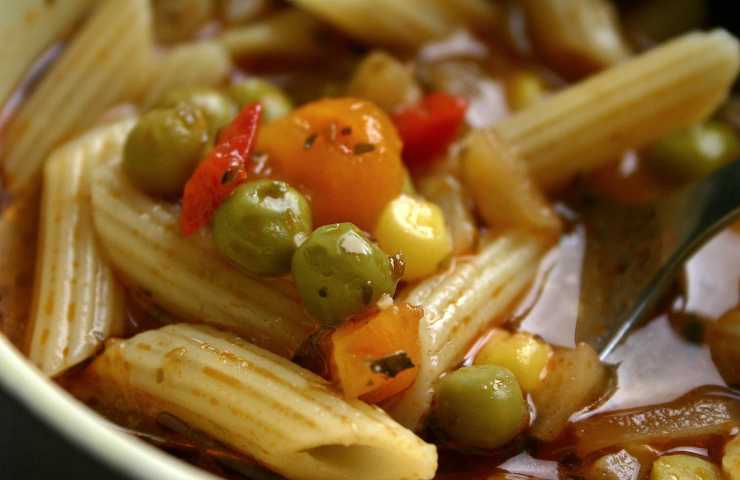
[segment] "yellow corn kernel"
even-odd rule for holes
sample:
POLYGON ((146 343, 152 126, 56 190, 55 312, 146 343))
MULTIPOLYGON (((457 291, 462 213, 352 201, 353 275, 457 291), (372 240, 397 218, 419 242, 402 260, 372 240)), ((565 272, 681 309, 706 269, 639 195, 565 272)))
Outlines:
POLYGON ((381 214, 376 229, 375 235, 381 248, 389 254, 402 253, 405 263, 405 272, 403 278, 407 280, 414 280, 422 278, 435 272, 442 261, 449 256, 452 250, 451 240, 440 208, 434 204, 423 199, 403 194, 389 202, 381 214))
POLYGON ((735 437, 725 445, 724 454, 722 460, 722 467, 727 477, 733 480, 740 480, 740 435, 735 437))
POLYGON ((507 80, 505 84, 506 88, 506 95, 509 107, 514 111, 522 110, 543 98, 547 93, 546 88, 541 78, 537 75, 528 71, 520 71, 511 75, 507 80))
POLYGON ((721 480, 722 476, 720 470, 713 464, 701 458, 682 454, 659 457, 653 464, 651 475, 651 480, 721 480))
POLYGON ((553 352, 550 345, 536 339, 531 335, 523 332, 513 334, 501 329, 495 329, 491 336, 476 357, 474 363, 478 365, 483 364, 495 364, 509 369, 517 378, 522 389, 526 392, 530 392, 536 389, 542 383, 548 362, 553 352))

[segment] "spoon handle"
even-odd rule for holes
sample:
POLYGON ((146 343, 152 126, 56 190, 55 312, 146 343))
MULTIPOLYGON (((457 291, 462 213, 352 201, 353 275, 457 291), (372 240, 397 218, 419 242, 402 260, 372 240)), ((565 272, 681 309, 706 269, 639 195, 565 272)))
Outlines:
POLYGON ((600 359, 605 360, 628 333, 648 315, 665 292, 677 272, 688 258, 702 245, 724 227, 740 216, 740 158, 718 170, 704 179, 689 185, 656 204, 657 219, 661 224, 665 253, 663 266, 658 270, 653 278, 642 290, 633 306, 618 324, 620 325, 600 351, 600 359))

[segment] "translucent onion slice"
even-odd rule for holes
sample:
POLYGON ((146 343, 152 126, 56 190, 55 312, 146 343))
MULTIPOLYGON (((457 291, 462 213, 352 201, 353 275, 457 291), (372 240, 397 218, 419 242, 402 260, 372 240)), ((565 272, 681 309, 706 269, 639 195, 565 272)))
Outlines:
POLYGON ((740 425, 740 398, 734 396, 727 391, 719 389, 700 388, 672 402, 651 406, 619 411, 586 419, 575 424, 574 429, 578 454, 585 455, 610 447, 634 444, 675 444, 713 435, 726 435, 740 425))

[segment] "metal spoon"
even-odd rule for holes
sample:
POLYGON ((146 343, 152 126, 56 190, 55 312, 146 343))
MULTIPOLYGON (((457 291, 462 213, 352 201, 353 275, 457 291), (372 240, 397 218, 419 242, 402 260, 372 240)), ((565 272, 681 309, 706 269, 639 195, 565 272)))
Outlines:
POLYGON ((578 320, 576 326, 576 342, 585 341, 598 351, 604 361, 624 337, 650 314, 684 263, 693 253, 716 233, 740 216, 740 160, 736 160, 705 178, 651 204, 635 207, 602 203, 585 206, 584 217, 587 228, 587 243, 584 263, 578 320))

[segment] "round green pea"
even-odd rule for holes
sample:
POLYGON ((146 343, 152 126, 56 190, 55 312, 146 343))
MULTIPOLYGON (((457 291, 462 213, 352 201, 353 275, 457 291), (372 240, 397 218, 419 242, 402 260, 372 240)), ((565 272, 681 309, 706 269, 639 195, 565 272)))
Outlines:
POLYGON ((434 413, 434 417, 441 429, 456 443, 463 446, 487 449, 497 448, 513 440, 527 425, 528 411, 521 389, 513 373, 506 369, 495 365, 480 365, 462 368, 443 377, 438 383, 434 413))
POLYGON ((123 168, 133 183, 142 190, 153 195, 171 197, 179 195, 201 159, 208 141, 208 129, 206 120, 199 109, 186 105, 180 105, 174 108, 152 110, 141 117, 128 136, 124 148, 123 168))
POLYGON ((213 233, 215 242, 220 251, 247 271, 259 275, 280 275, 290 272, 292 254, 311 232, 312 224, 310 208, 304 196, 284 182, 269 180, 259 180, 239 186, 228 199, 221 204, 215 213, 213 221, 213 233))
POLYGON ((322 226, 314 231, 295 253, 292 262, 292 271, 297 288, 307 310, 325 326, 332 327, 338 326, 351 315, 361 312, 376 302, 384 294, 394 295, 397 279, 393 271, 393 262, 383 251, 366 237, 357 227, 350 223, 341 223, 322 226))
POLYGON ((237 102, 240 108, 243 108, 246 104, 254 102, 260 102, 263 109, 263 117, 265 121, 270 121, 282 117, 292 110, 293 106, 291 101, 280 88, 264 80, 256 78, 250 78, 230 86, 227 92, 233 100, 237 102))
POLYGON ((647 153, 645 158, 647 163, 655 172, 672 179, 682 181, 688 181, 701 178, 733 160, 740 154, 740 141, 735 131, 729 126, 723 123, 715 121, 710 121, 705 123, 696 125, 669 135, 657 142, 647 153))
POLYGON ((215 134, 218 130, 231 122, 238 112, 238 106, 229 96, 225 95, 214 89, 205 87, 183 87, 169 91, 162 96, 157 103, 155 107, 174 107, 181 103, 187 103, 201 109, 207 120, 211 134, 215 134))

